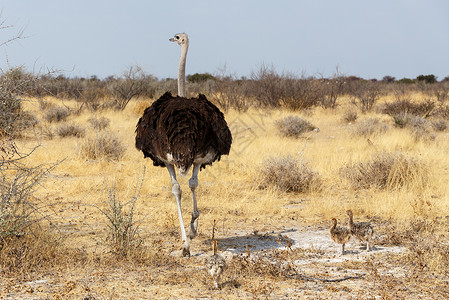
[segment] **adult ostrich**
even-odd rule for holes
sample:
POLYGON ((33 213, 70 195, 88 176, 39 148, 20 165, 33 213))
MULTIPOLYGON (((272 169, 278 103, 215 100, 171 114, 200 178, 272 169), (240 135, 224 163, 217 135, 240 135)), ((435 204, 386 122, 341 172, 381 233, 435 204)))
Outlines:
POLYGON ((187 34, 181 33, 168 40, 178 43, 181 47, 181 54, 178 73, 178 97, 173 97, 170 92, 167 92, 145 110, 143 115, 138 121, 136 131, 136 148, 142 151, 145 157, 151 158, 154 166, 166 167, 170 175, 172 184, 172 192, 176 198, 178 215, 183 243, 182 256, 190 256, 190 242, 197 234, 199 212, 197 206, 196 189, 198 185, 198 174, 200 170, 220 159, 221 155, 229 154, 232 141, 231 133, 224 118, 223 113, 202 94, 195 98, 186 99, 185 88, 185 67, 189 41, 187 34), (188 183, 192 192, 193 202, 193 209, 189 233, 187 237, 183 219, 181 205, 181 188, 176 178, 175 165, 181 175, 185 175, 193 164, 192 176, 188 183))

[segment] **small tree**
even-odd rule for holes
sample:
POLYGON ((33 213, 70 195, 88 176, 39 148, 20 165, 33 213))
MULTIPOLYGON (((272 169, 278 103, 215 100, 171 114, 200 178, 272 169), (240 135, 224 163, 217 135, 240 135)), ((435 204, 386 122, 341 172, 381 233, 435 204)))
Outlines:
POLYGON ((431 74, 427 75, 421 75, 417 76, 416 80, 420 82, 429 83, 427 84, 432 84, 436 82, 437 82, 436 77, 435 75, 431 74))
POLYGON ((321 86, 323 95, 320 100, 322 108, 337 108, 337 99, 345 93, 346 78, 337 69, 332 78, 328 79, 322 79, 322 84, 321 86))
POLYGON ((363 113, 367 112, 372 110, 376 102, 379 98, 381 94, 378 84, 370 81, 359 81, 355 86, 352 91, 352 102, 360 108, 363 113))
POLYGON ((388 83, 392 83, 396 81, 396 78, 392 76, 387 75, 383 77, 382 80, 384 82, 388 83))
POLYGON ((112 107, 117 110, 124 110, 132 98, 142 96, 149 88, 149 82, 152 78, 146 75, 141 68, 137 66, 138 67, 131 67, 124 73, 122 77, 110 82, 109 89, 113 99, 112 107))
POLYGON ((212 75, 208 73, 195 73, 195 74, 187 76, 187 81, 192 83, 203 82, 210 80, 216 80, 216 78, 212 75))

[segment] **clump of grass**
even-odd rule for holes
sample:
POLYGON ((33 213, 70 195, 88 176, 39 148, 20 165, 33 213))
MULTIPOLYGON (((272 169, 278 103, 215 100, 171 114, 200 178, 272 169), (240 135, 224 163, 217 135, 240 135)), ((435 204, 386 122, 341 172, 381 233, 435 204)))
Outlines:
POLYGON ((292 156, 285 156, 281 157, 270 157, 263 162, 260 171, 260 175, 262 182, 261 187, 275 186, 280 190, 286 192, 291 192, 306 193, 320 190, 322 186, 322 180, 319 174, 311 169, 309 165, 301 160, 292 156))
POLYGON ((426 119, 422 117, 415 115, 411 115, 407 113, 400 113, 393 116, 394 121, 396 126, 400 128, 409 128, 411 131, 416 141, 421 140, 429 141, 435 139, 436 137, 432 130, 432 124, 426 119))
POLYGON ((108 118, 102 117, 98 118, 94 117, 96 118, 90 118, 88 121, 95 130, 102 130, 106 129, 109 125, 110 124, 110 120, 108 118))
POLYGON ((135 102, 134 113, 139 116, 140 116, 144 113, 145 109, 151 106, 151 103, 150 103, 146 101, 137 101, 135 102))
POLYGON ((412 116, 410 119, 408 126, 409 125, 412 131, 414 137, 416 141, 421 140, 427 141, 431 141, 435 139, 436 137, 434 133, 432 131, 432 126, 430 122, 426 119, 422 117, 418 116, 412 116))
POLYGON ((410 121, 411 117, 408 113, 404 112, 400 112, 396 114, 395 114, 392 116, 396 127, 403 128, 407 126, 410 121))
POLYGON ((277 128, 282 135, 288 137, 293 137, 297 138, 301 136, 305 132, 314 130, 316 127, 312 125, 309 121, 303 119, 297 116, 288 116, 275 122, 277 128))
POLYGON ((427 165, 415 158, 406 156, 400 153, 380 153, 368 161, 356 163, 350 163, 340 170, 340 174, 349 181, 354 188, 359 189, 373 188, 394 190, 404 187, 415 187, 421 190, 427 186, 429 177, 429 171, 427 165))
POLYGON ((33 228, 28 228, 25 234, 4 240, 0 248, 0 266, 2 272, 15 274, 15 276, 19 275, 24 277, 31 273, 41 271, 42 268, 54 266, 64 258, 64 250, 58 242, 58 237, 46 229, 38 226, 33 226, 33 228))
POLYGON ((126 149, 122 142, 114 135, 108 132, 104 132, 94 137, 87 137, 81 145, 80 151, 82 156, 86 158, 95 160, 97 159, 104 158, 108 160, 119 160, 124 154, 126 149))
POLYGON ((133 220, 135 204, 137 200, 137 195, 128 202, 123 203, 123 202, 119 200, 116 194, 116 186, 108 187, 107 204, 105 208, 100 210, 107 219, 107 225, 109 229, 112 252, 119 257, 129 257, 133 252, 135 250, 141 246, 142 240, 138 238, 137 232, 138 228, 133 220))
POLYGON ((47 211, 49 204, 41 202, 34 194, 37 188, 41 186, 46 176, 55 168, 57 164, 43 164, 35 166, 29 166, 24 163, 24 158, 33 154, 31 152, 24 156, 20 156, 12 139, 0 139, 0 269, 4 272, 15 272, 19 274, 28 274, 35 271, 43 266, 47 266, 53 262, 59 248, 55 237, 45 228, 43 222, 49 218, 47 211))
POLYGON ((357 135, 368 137, 369 136, 378 135, 384 133, 388 130, 388 125, 387 125, 376 118, 370 118, 359 121, 355 127, 354 130, 357 135))
POLYGON ((70 115, 70 111, 66 108, 58 106, 52 106, 45 112, 44 117, 45 120, 51 123, 54 122, 58 122, 66 120, 69 115, 70 115))
POLYGON ((357 111, 352 109, 349 109, 345 111, 342 117, 343 122, 350 123, 355 122, 357 120, 358 116, 357 111))
POLYGON ((110 232, 109 239, 112 253, 122 258, 129 258, 134 255, 139 248, 141 248, 143 240, 138 237, 138 227, 134 220, 134 210, 136 202, 140 194, 144 178, 145 168, 144 167, 140 181, 135 188, 134 195, 128 202, 121 202, 117 195, 117 188, 115 184, 110 185, 106 183, 107 200, 104 207, 97 207, 107 220, 107 226, 110 232))
POLYGON ((41 111, 45 111, 51 108, 52 106, 53 108, 53 104, 51 102, 43 100, 44 99, 40 98, 38 100, 39 108, 41 111))
POLYGON ((442 119, 440 119, 432 121, 432 125, 434 129, 435 130, 441 132, 447 130, 449 126, 446 120, 442 119))
POLYGON ((69 123, 71 124, 60 124, 57 128, 56 126, 55 133, 60 137, 76 137, 81 138, 79 137, 84 137, 85 133, 85 129, 79 125, 74 123, 69 123))

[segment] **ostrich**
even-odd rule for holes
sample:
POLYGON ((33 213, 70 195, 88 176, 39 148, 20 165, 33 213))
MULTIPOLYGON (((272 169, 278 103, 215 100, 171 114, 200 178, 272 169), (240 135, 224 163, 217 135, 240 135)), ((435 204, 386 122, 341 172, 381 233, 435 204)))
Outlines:
POLYGON ((333 223, 330 229, 330 235, 332 240, 337 243, 342 244, 342 255, 346 254, 345 253, 345 244, 349 241, 351 237, 351 233, 349 229, 344 227, 336 227, 337 225, 337 221, 335 218, 331 218, 333 223))
POLYGON ((216 288, 220 288, 220 278, 221 274, 225 271, 227 267, 225 259, 217 253, 217 241, 213 239, 212 243, 213 249, 213 255, 212 255, 206 259, 206 266, 210 273, 214 281, 214 284, 216 288))
POLYGON ((145 110, 136 127, 136 148, 142 151, 145 157, 151 158, 154 166, 166 167, 170 175, 172 186, 172 192, 176 198, 178 216, 181 230, 182 244, 182 256, 190 256, 190 242, 197 234, 199 211, 197 206, 196 189, 198 185, 198 174, 200 170, 220 159, 221 155, 229 154, 232 141, 231 133, 224 118, 223 113, 202 94, 195 98, 185 99, 185 70, 186 58, 189 42, 187 34, 181 33, 168 40, 175 42, 181 46, 181 54, 178 73, 178 97, 173 97, 170 92, 167 92, 145 110), (193 165, 192 177, 187 181, 193 196, 193 209, 189 233, 187 237, 183 221, 181 205, 181 189, 176 177, 175 166, 179 169, 179 175, 185 175, 193 165))
POLYGON ((352 210, 349 210, 346 212, 349 217, 348 225, 350 230, 351 234, 361 242, 366 242, 366 251, 370 251, 370 242, 374 233, 374 231, 370 223, 368 222, 353 223, 353 214, 352 210))

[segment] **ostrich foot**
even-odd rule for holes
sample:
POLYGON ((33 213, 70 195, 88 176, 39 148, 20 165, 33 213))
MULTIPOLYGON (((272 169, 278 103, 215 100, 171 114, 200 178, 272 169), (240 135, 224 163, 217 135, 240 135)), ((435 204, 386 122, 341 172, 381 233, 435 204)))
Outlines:
POLYGON ((188 246, 185 242, 182 246, 181 251, 181 256, 184 257, 190 257, 190 252, 189 247, 190 249, 189 244, 188 246))
POLYGON ((192 218, 190 223, 189 238, 191 239, 195 238, 197 234, 198 222, 199 217, 199 213, 195 214, 196 213, 192 213, 192 218))

